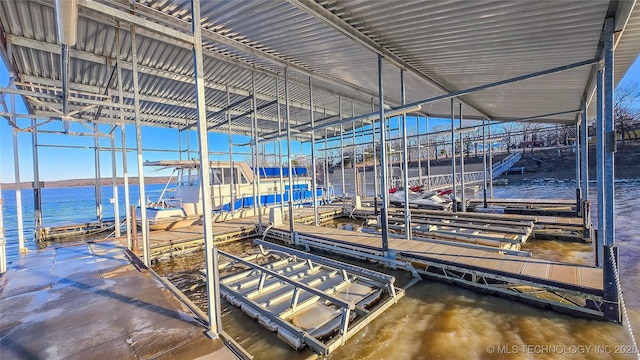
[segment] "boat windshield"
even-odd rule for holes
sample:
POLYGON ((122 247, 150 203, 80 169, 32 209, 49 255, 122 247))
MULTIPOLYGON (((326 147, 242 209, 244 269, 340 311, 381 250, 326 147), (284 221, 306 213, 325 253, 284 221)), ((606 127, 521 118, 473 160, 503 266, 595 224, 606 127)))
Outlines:
POLYGON ((197 169, 193 169, 185 168, 186 169, 181 169, 180 168, 178 177, 179 181, 177 185, 186 187, 187 186, 197 186, 199 183, 199 178, 197 169))

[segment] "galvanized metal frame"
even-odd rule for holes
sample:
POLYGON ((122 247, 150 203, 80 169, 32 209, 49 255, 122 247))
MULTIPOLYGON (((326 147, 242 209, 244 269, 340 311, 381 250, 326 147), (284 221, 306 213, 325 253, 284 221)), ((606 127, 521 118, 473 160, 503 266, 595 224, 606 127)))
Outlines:
POLYGON ((221 306, 217 248, 213 244, 213 224, 211 203, 206 200, 211 198, 210 175, 210 165, 208 153, 208 136, 205 103, 205 93, 203 67, 202 40, 200 17, 200 0, 191 0, 192 10, 192 20, 194 70, 196 101, 198 112, 198 158, 200 170, 199 174, 200 188, 202 195, 202 209, 205 250, 205 259, 209 328, 209 335, 213 338, 217 337, 222 331, 221 306))

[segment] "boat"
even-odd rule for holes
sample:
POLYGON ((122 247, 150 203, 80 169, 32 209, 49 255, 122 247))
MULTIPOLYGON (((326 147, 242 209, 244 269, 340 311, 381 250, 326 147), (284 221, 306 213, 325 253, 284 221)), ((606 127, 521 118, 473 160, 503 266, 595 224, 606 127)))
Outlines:
MULTIPOLYGON (((292 167, 293 186, 291 192, 288 179, 289 169, 285 167, 262 167, 254 169, 244 162, 210 161, 211 203, 214 212, 233 212, 247 208, 253 208, 255 198, 261 206, 275 205, 281 202, 288 204, 290 193, 295 204, 311 203, 313 198, 311 178, 305 167, 292 167), (281 182, 281 175, 285 179, 281 182)), ((199 182, 200 176, 199 162, 194 160, 162 161, 147 161, 143 165, 152 167, 173 168, 172 174, 157 201, 146 201, 145 210, 150 230, 168 229, 193 225, 202 219, 202 196, 199 182), (174 189, 169 188, 175 178, 174 189)), ((330 202, 329 191, 319 186, 316 190, 317 199, 321 203, 330 202)), ((135 213, 139 220, 142 213, 139 206, 135 213)))
MULTIPOLYGON (((452 202, 450 196, 451 191, 427 191, 420 187, 414 187, 409 189, 408 198, 410 207, 423 209, 436 210, 451 210, 452 206, 452 202)), ((405 193, 404 190, 396 189, 388 194, 390 205, 398 207, 404 207, 404 197, 405 193)))

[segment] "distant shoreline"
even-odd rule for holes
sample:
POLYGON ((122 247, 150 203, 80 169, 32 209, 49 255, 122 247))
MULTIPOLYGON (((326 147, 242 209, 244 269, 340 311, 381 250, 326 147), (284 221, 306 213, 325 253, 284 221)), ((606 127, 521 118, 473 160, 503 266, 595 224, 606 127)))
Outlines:
MULTIPOLYGON (((77 187, 95 186, 95 179, 75 179, 63 180, 43 181, 44 188, 54 188, 77 187)), ((145 177, 145 184, 165 184, 169 179, 169 177, 145 177)), ((20 182, 20 189, 33 189, 33 182, 20 182)), ((15 183, 2 183, 2 190, 15 190, 15 183)), ((101 186, 112 186, 112 178, 102 178, 100 182, 101 186)), ((129 177, 129 185, 138 185, 138 176, 134 177, 129 177)), ((117 178, 117 185, 123 185, 124 181, 122 177, 117 178)))

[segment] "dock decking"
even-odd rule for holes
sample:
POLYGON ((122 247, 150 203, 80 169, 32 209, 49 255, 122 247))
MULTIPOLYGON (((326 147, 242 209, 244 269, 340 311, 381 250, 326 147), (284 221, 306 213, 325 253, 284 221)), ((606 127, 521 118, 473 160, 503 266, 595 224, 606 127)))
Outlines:
POLYGON ((52 247, 20 257, 0 280, 0 327, 2 334, 0 341, 0 354, 3 359, 49 359, 53 358, 78 359, 154 358, 158 359, 212 357, 219 359, 239 359, 219 338, 212 340, 203 335, 206 329, 199 317, 179 298, 172 293, 158 277, 116 241, 77 244, 72 246, 52 247))
MULTIPOLYGON (((514 291, 521 291, 523 285, 549 291, 552 298, 558 293, 562 293, 558 299, 539 299, 534 295, 520 294, 515 295, 561 308, 572 313, 581 313, 599 317, 603 316, 600 307, 603 291, 603 275, 601 269, 579 265, 505 254, 498 251, 486 251, 439 243, 433 243, 417 240, 389 239, 389 251, 395 254, 395 260, 410 263, 418 272, 449 281, 460 282, 466 285, 487 288, 499 282, 499 286, 490 290, 492 292, 505 292, 508 287, 512 296, 514 291)), ((380 261, 384 254, 381 247, 381 235, 370 234, 298 224, 295 227, 300 245, 334 251, 342 249, 344 253, 380 261)), ((270 230, 275 236, 286 241, 286 225, 270 230)))
MULTIPOLYGON (((193 225, 185 227, 149 232, 151 259, 155 260, 175 256, 200 249, 204 247, 203 229, 202 225, 193 225)), ((219 244, 226 242, 246 238, 258 234, 258 216, 252 216, 222 221, 213 223, 213 233, 214 243, 219 244)), ((343 215, 343 206, 320 206, 319 211, 319 218, 324 221, 343 215)), ((312 207, 294 208, 295 223, 313 223, 314 213, 312 207)), ((263 215, 263 226, 267 227, 269 215, 263 215)), ((138 243, 139 254, 143 253, 140 237, 138 243)), ((118 238, 121 242, 126 241, 125 237, 118 238)), ((288 217, 288 209, 284 208, 284 212, 288 217)))

